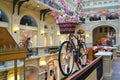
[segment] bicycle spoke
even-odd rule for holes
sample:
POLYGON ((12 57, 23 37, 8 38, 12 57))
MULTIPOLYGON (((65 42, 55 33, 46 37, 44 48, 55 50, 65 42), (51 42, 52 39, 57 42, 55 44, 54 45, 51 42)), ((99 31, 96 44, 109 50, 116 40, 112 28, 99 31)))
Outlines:
POLYGON ((85 43, 82 43, 80 46, 80 50, 79 57, 76 64, 77 64, 78 68, 80 69, 84 66, 86 65, 87 61, 87 49, 85 43))
POLYGON ((61 45, 59 51, 58 59, 59 63, 60 70, 63 75, 66 76, 71 75, 69 74, 74 73, 73 68, 74 67, 75 71, 77 68, 80 69, 84 66, 82 65, 86 65, 87 59, 87 51, 88 53, 85 43, 80 41, 79 39, 80 38, 73 35, 70 35, 69 37, 69 41, 64 41, 61 45), (74 61, 76 64, 76 66, 74 66, 74 61))
POLYGON ((73 54, 72 51, 73 53, 72 48, 72 44, 71 46, 70 42, 66 42, 68 41, 64 42, 60 48, 59 55, 59 60, 58 58, 59 62, 59 66, 61 71, 63 75, 67 76, 71 74, 73 68, 74 60, 73 54))

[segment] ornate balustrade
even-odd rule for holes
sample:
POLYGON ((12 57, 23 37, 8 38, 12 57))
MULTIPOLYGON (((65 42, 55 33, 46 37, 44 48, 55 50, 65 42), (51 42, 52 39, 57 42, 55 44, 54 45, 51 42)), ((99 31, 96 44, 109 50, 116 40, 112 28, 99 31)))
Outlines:
POLYGON ((41 54, 43 56, 52 54, 53 53, 57 53, 59 48, 59 46, 51 46, 43 47, 39 46, 35 46, 30 48, 29 48, 27 52, 27 58, 32 57, 30 56, 34 57, 32 56, 36 57, 35 56, 41 57, 41 54))

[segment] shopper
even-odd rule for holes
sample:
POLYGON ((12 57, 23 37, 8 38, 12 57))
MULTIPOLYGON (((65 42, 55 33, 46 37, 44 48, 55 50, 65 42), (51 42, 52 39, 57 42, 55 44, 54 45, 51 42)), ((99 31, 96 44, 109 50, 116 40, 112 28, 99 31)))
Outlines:
POLYGON ((27 48, 31 48, 33 43, 31 40, 30 36, 29 38, 26 39, 25 44, 26 49, 27 48))
POLYGON ((20 42, 22 43, 22 47, 25 47, 25 41, 23 40, 20 42))

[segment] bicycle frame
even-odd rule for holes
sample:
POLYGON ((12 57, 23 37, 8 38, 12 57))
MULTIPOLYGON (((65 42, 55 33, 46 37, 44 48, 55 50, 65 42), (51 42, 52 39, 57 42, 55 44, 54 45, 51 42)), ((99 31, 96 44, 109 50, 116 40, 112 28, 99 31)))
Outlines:
POLYGON ((67 76, 71 74, 74 66, 74 62, 75 62, 79 70, 83 67, 84 64, 81 63, 86 63, 86 60, 85 61, 81 59, 85 59, 87 59, 83 57, 87 54, 82 54, 86 52, 84 51, 85 49, 84 48, 86 47, 85 43, 83 43, 79 36, 75 36, 74 34, 70 34, 67 41, 64 41, 61 45, 59 51, 58 59, 60 67, 60 69, 63 75, 67 76), (67 69, 62 67, 62 62, 65 62, 66 66, 69 64, 69 66, 67 66, 71 69, 70 70, 66 70, 69 72, 65 72, 67 71, 63 69, 67 69), (66 53, 64 58, 62 60, 61 57, 62 59, 61 51, 62 53, 62 49, 64 53, 64 50, 66 50, 65 53, 66 53), (68 60, 67 62, 68 59, 72 61, 71 62, 70 65, 68 60), (84 50, 81 49, 83 48, 84 50), (64 60, 66 61, 61 61, 64 60), (75 43, 74 41, 75 39, 75 43), (71 68, 70 67, 71 64, 71 68), (82 50, 82 53, 81 51, 82 50), (70 57, 71 56, 73 57, 70 57))
POLYGON ((74 46, 75 50, 74 54, 75 62, 77 62, 78 58, 82 55, 79 50, 80 50, 81 47, 80 47, 82 44, 82 42, 79 38, 79 36, 76 37, 75 35, 71 34, 69 36, 69 40, 72 44, 74 46), (77 42, 76 46, 75 43, 73 41, 74 38, 77 42))
POLYGON ((75 35, 71 34, 69 36, 69 40, 77 50, 77 47, 75 47, 78 46, 79 41, 80 42, 77 35, 77 38, 75 35), (74 38, 77 42, 77 45, 76 45, 75 44, 73 41, 74 38))

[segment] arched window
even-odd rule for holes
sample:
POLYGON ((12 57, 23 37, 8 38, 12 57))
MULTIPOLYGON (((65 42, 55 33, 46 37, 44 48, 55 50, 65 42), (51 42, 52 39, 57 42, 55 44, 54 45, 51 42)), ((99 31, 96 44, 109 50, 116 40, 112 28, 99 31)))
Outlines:
POLYGON ((25 25, 38 27, 37 26, 35 19, 33 17, 26 15, 24 16, 23 16, 20 22, 21 25, 25 25))
POLYGON ((0 9, 0 21, 4 22, 8 22, 8 19, 5 13, 0 9))

